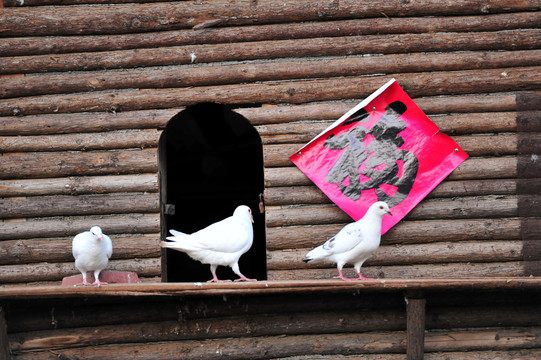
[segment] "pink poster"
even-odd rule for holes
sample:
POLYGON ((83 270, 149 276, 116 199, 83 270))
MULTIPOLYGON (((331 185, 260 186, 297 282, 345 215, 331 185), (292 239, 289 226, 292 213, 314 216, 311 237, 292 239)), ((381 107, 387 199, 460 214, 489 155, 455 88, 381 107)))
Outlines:
POLYGON ((469 156, 448 136, 439 132, 439 128, 432 122, 393 79, 347 113, 289 158, 305 174, 335 203, 355 220, 362 218, 370 205, 377 201, 387 201, 394 216, 383 217, 382 234, 387 231, 405 216, 446 177, 469 156))

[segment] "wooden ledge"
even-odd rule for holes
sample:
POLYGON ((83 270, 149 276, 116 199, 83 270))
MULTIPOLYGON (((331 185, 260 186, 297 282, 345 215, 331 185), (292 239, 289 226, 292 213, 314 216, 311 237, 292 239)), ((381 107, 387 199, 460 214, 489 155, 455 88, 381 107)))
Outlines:
POLYGON ((47 298, 138 296, 200 296, 246 294, 298 293, 317 292, 384 292, 401 291, 414 293, 444 290, 495 290, 499 291, 529 289, 541 289, 541 277, 529 277, 527 278, 479 278, 457 279, 417 279, 413 280, 395 279, 381 279, 366 281, 358 281, 346 282, 339 280, 306 280, 284 281, 233 282, 217 283, 151 283, 129 284, 112 284, 101 286, 34 286, 0 287, 0 300, 47 298))

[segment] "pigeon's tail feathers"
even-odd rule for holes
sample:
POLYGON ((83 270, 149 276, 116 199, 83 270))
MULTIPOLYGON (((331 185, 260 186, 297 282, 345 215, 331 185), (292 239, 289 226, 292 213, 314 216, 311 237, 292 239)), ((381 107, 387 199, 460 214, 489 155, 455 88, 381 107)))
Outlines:
POLYGON ((303 261, 309 263, 316 263, 320 261, 324 261, 329 255, 329 252, 321 246, 318 246, 312 250, 308 253, 303 261))
POLYGON ((189 234, 186 234, 176 230, 171 229, 169 230, 172 235, 176 237, 184 237, 188 235, 189 234))

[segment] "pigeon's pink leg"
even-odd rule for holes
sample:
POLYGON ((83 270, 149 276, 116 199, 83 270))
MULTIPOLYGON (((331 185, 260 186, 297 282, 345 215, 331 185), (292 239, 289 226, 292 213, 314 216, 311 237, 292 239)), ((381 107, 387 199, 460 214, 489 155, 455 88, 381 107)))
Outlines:
POLYGON ((83 282, 78 283, 74 286, 85 285, 90 285, 90 283, 88 283, 86 277, 86 273, 82 273, 83 281, 83 282))
POLYGON ((98 271, 99 272, 94 272, 95 279, 94 283, 91 284, 93 285, 97 285, 99 286, 109 284, 106 282, 102 282, 99 280, 99 276, 100 272, 98 271))
POLYGON ((211 269, 210 269, 213 276, 213 279, 207 281, 208 283, 215 282, 226 282, 231 280, 221 280, 217 278, 216 274, 216 270, 217 266, 211 265, 211 269))
POLYGON ((351 279, 344 276, 341 269, 338 269, 339 275, 340 276, 335 276, 332 278, 337 278, 341 279, 345 281, 351 281, 355 279, 351 279))
POLYGON ((371 278, 365 277, 360 273, 362 272, 357 272, 358 276, 358 279, 356 280, 374 280, 371 278))
POLYGON ((257 281, 256 279, 252 279, 248 278, 241 274, 240 273, 240 278, 235 280, 236 282, 243 281, 257 281))

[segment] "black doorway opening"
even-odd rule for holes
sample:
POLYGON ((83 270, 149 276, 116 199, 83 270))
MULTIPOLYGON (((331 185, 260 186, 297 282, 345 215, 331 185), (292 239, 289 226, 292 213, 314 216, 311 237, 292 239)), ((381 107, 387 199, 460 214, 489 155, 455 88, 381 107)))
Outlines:
MULTIPOLYGON (((200 103, 186 108, 174 116, 168 123, 160 138, 159 145, 159 168, 161 223, 161 236, 162 242, 172 229, 187 233, 192 233, 231 215, 238 205, 246 205, 251 208, 254 219, 254 241, 251 249, 240 258, 239 265, 241 271, 245 276, 259 280, 267 280, 266 255, 265 216, 259 209, 264 187, 263 153, 261 139, 258 133, 248 120, 225 105, 210 103, 200 103)), ((203 282, 212 279, 209 265, 204 265, 192 259, 186 254, 170 249, 162 249, 162 282, 203 282)), ((234 280, 238 277, 228 267, 218 266, 217 278, 234 280)))

